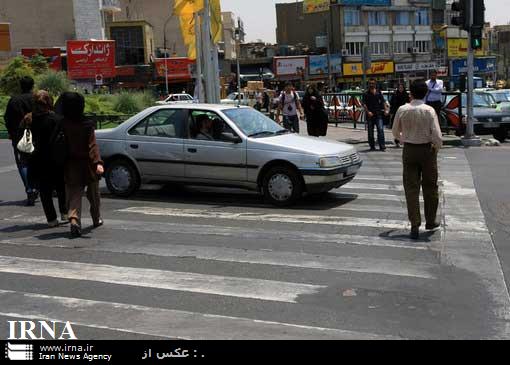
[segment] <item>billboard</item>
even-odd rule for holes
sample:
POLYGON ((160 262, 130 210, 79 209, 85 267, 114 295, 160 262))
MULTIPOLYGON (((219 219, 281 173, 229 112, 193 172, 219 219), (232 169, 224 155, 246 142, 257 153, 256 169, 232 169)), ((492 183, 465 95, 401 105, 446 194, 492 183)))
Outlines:
POLYGON ((391 6, 391 0, 339 0, 338 3, 343 5, 356 6, 364 5, 379 6, 391 6))
MULTIPOLYGON (((309 56, 309 75, 328 75, 328 64, 327 55, 319 55, 317 56, 309 56)), ((330 56, 331 72, 333 74, 338 73, 342 73, 342 60, 341 55, 335 54, 330 56)))
POLYGON ((395 72, 399 73, 414 72, 420 71, 437 70, 438 66, 436 62, 428 62, 426 63, 414 63, 396 64, 395 67, 395 72))
MULTIPOLYGON (((467 57, 468 51, 468 38, 448 38, 448 58, 458 58, 467 57)), ((485 49, 488 49, 488 45, 487 40, 484 39, 482 42, 482 49, 475 51, 475 55, 480 57, 486 55, 485 49)))
POLYGON ((155 61, 156 76, 161 78, 165 78, 166 68, 168 68, 168 80, 183 79, 188 80, 192 79, 192 68, 195 63, 195 61, 185 57, 177 57, 175 58, 156 58, 155 61))
POLYGON ((36 55, 39 55, 45 58, 48 64, 49 68, 55 71, 62 71, 62 65, 61 48, 22 48, 21 53, 24 57, 31 58, 36 55))
MULTIPOLYGON (((492 73, 496 72, 497 68, 497 63, 495 57, 491 57, 487 58, 476 58, 474 63, 474 67, 475 73, 492 73)), ((453 60, 451 70, 452 68, 451 76, 459 76, 463 74, 467 73, 467 59, 460 59, 458 60, 453 60)))
POLYGON ((95 79, 97 75, 102 75, 103 78, 112 78, 116 76, 115 59, 115 41, 106 41, 79 40, 75 41, 67 41, 67 48, 68 76, 71 79, 95 79))
MULTIPOLYGON (((367 71, 368 76, 369 75, 386 74, 390 74, 395 72, 394 61, 379 61, 377 62, 372 62, 371 69, 367 71)), ((344 76, 362 76, 363 72, 362 63, 351 63, 343 65, 343 72, 344 76)))
POLYGON ((321 12, 329 11, 330 7, 330 0, 304 0, 303 3, 303 13, 306 14, 321 12))
POLYGON ((0 23, 0 52, 10 52, 11 50, 10 28, 10 23, 0 23))
POLYGON ((274 72, 276 76, 303 76, 307 66, 307 56, 297 56, 295 57, 274 57, 274 72))

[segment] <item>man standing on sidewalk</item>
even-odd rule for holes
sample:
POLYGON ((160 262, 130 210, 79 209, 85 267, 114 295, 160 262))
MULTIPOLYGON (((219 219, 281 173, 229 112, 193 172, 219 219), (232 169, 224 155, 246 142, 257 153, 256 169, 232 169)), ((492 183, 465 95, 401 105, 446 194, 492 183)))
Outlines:
POLYGON ((431 71, 431 79, 427 81, 428 91, 426 98, 426 103, 432 107, 433 107, 437 115, 438 119, 440 118, 442 106, 443 105, 442 98, 442 93, 444 88, 444 84, 442 80, 437 79, 437 71, 431 71))
POLYGON ((290 83, 285 84, 285 89, 280 96, 279 105, 276 116, 276 119, 279 123, 279 117, 281 112, 283 115, 283 124, 284 128, 299 134, 300 130, 299 121, 299 113, 304 114, 301 104, 299 96, 293 89, 293 85, 290 83))
POLYGON ((13 97, 10 99, 7 105, 4 118, 7 131, 13 147, 13 151, 17 167, 25 188, 27 195, 27 206, 33 206, 37 197, 37 192, 33 188, 29 180, 28 167, 17 148, 17 145, 21 138, 22 131, 20 131, 20 125, 22 121, 27 114, 32 112, 33 104, 33 96, 32 92, 34 87, 34 80, 30 77, 23 77, 20 81, 21 94, 13 97))
POLYGON ((367 114, 368 132, 368 139, 370 147, 370 151, 375 151, 374 127, 377 127, 377 136, 379 147, 382 152, 386 151, 386 147, 384 131, 384 123, 383 116, 389 114, 389 108, 381 92, 377 89, 376 80, 372 78, 369 82, 369 90, 363 95, 363 104, 367 114))
POLYGON ((404 144, 403 157, 403 182, 406 196, 409 219, 411 223, 411 239, 419 240, 419 231, 421 224, 420 204, 419 200, 420 188, 422 186, 425 205, 426 229, 431 231, 441 226, 436 220, 439 201, 437 156, 442 144, 442 135, 437 115, 432 107, 425 104, 424 100, 427 95, 429 89, 424 80, 416 80, 411 87, 411 103, 400 107, 396 114, 393 129, 393 136, 404 144))

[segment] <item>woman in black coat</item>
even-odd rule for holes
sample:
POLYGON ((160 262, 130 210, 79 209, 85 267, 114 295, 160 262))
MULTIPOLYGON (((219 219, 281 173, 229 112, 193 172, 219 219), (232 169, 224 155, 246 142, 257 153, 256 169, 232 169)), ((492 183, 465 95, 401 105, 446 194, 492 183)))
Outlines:
POLYGON ((323 98, 318 89, 314 86, 309 86, 306 91, 305 95, 302 102, 307 124, 307 129, 309 136, 313 136, 317 137, 322 136, 326 136, 328 124, 328 116, 325 107, 323 98))
MULTIPOLYGON (((391 123, 390 128, 392 128, 396 114, 399 108, 404 105, 410 102, 410 97, 403 83, 400 83, 397 90, 391 99, 390 103, 391 123)), ((395 139, 396 146, 399 147, 401 142, 395 139)))
POLYGON ((57 191, 58 203, 62 221, 67 223, 67 207, 65 191, 63 166, 59 166, 54 162, 52 154, 52 140, 55 136, 56 131, 61 125, 61 120, 53 111, 53 101, 50 95, 45 91, 39 91, 34 94, 34 106, 33 113, 28 114, 25 118, 24 124, 30 127, 32 134, 33 142, 35 149, 29 159, 29 179, 39 187, 40 197, 49 227, 55 227, 59 224, 53 201, 53 192, 57 191))

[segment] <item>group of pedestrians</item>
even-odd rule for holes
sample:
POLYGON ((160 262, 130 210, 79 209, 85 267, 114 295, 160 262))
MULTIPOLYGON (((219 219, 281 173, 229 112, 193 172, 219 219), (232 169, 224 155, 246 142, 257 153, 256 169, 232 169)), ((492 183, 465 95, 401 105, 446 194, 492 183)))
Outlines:
POLYGON ((49 228, 60 225, 52 197, 56 191, 61 223, 70 223, 71 237, 78 237, 82 235, 81 216, 82 196, 86 188, 94 228, 104 225, 100 213, 99 181, 104 169, 95 137, 95 125, 84 117, 85 101, 83 96, 74 92, 67 92, 62 94, 55 105, 52 97, 44 90, 33 92, 34 80, 26 76, 20 83, 22 94, 11 98, 7 106, 5 117, 6 125, 12 144, 16 163, 27 194, 27 206, 34 206, 39 194, 49 228))

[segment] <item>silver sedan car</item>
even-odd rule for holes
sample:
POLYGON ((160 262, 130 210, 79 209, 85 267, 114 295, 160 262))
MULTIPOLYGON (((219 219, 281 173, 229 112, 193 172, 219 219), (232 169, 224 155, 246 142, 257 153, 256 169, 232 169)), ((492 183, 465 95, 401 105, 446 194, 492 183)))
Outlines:
POLYGON ((291 205, 305 193, 323 193, 348 183, 355 177, 362 164, 360 157, 352 145, 301 136, 288 131, 261 113, 249 107, 236 107, 224 105, 198 104, 179 104, 181 105, 158 106, 150 108, 133 117, 114 129, 97 131, 97 139, 106 167, 105 177, 108 188, 112 194, 124 197, 131 196, 143 183, 150 184, 181 183, 191 185, 202 185, 243 188, 262 192, 269 202, 278 206, 291 205))

